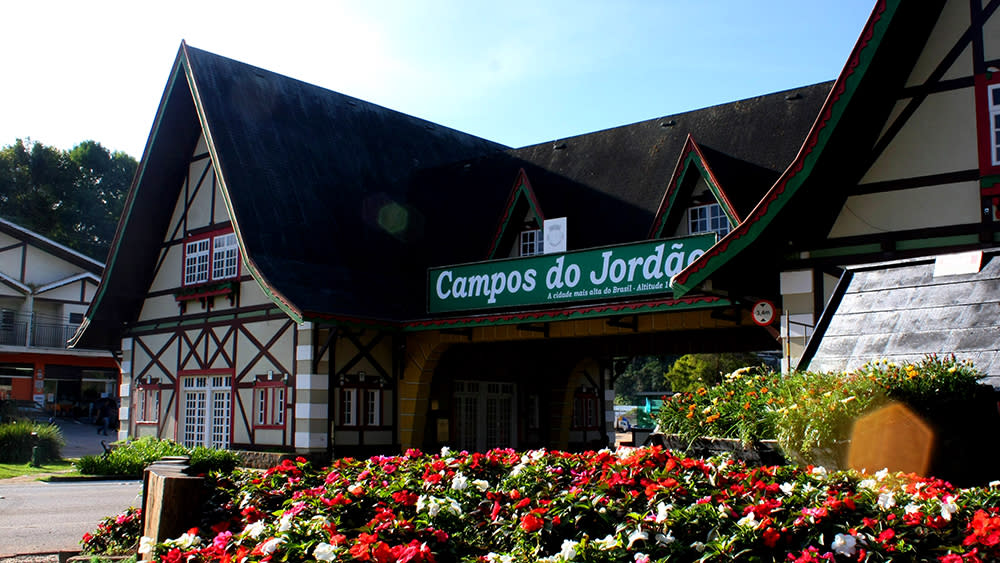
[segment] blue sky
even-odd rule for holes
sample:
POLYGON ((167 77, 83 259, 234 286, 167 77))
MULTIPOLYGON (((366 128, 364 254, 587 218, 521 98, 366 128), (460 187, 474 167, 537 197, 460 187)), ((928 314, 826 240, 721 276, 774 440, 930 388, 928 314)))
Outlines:
POLYGON ((71 1, 7 3, 0 26, 0 47, 4 55, 4 79, 0 94, 0 147, 25 137, 65 149, 89 138, 139 159, 180 41, 204 49, 515 147, 529 145, 832 79, 839 74, 874 4, 873 0, 810 1, 682 0, 598 2, 588 1, 494 1, 446 0, 359 2, 188 1, 159 2, 115 1, 71 1))

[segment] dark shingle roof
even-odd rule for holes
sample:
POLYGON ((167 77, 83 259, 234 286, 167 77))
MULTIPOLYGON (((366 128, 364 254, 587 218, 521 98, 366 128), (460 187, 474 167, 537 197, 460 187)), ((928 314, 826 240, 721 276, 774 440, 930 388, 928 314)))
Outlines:
POLYGON ((645 239, 688 134, 700 143, 724 187, 741 206, 750 206, 794 155, 830 88, 828 83, 772 94, 528 147, 514 149, 182 44, 113 246, 108 273, 89 313, 81 344, 114 346, 121 326, 135 319, 154 271, 156 247, 169 227, 167 210, 175 204, 196 138, 204 130, 242 245, 258 280, 296 317, 346 317, 398 322, 425 317, 424 282, 428 266, 484 260, 518 171, 524 168, 548 217, 570 217, 570 246, 576 249, 645 239))
POLYGON ((993 251, 984 254, 982 269, 974 274, 934 276, 935 263, 933 259, 917 259, 896 264, 856 267, 825 333, 814 334, 813 339, 821 339, 808 368, 820 371, 838 371, 855 368, 868 362, 884 358, 899 363, 915 361, 930 353, 945 354, 954 352, 960 359, 970 359, 996 385, 1000 385, 1000 253, 993 251))

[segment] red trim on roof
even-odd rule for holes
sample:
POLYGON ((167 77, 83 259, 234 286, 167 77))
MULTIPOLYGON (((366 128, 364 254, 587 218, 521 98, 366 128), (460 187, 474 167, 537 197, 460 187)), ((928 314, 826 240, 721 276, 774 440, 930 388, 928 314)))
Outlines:
POLYGON ((544 220, 544 215, 535 193, 524 169, 520 168, 507 200, 504 211, 499 220, 495 234, 491 242, 487 256, 490 258, 494 257, 499 243, 511 218, 512 214, 520 193, 522 185, 529 199, 529 203, 534 209, 540 220, 544 220))
POLYGON ((671 306, 681 304, 691 305, 702 304, 710 304, 722 300, 715 296, 697 296, 677 299, 667 299, 652 301, 607 304, 543 311, 536 311, 468 317, 427 320, 407 323, 406 326, 417 327, 444 326, 468 322, 527 321, 537 320, 545 318, 557 320, 556 317, 566 317, 577 314, 596 313, 609 313, 635 310, 648 307, 671 306))
POLYGON ((708 177, 709 182, 718 190, 718 203, 724 207, 727 215, 735 218, 737 223, 742 221, 737 211, 728 198, 722 185, 717 179, 712 169, 696 141, 689 132, 686 140, 660 203, 649 232, 648 238, 655 238, 661 235, 663 224, 671 210, 670 201, 679 188, 680 180, 684 177, 687 166, 686 161, 693 151, 701 163, 708 177))

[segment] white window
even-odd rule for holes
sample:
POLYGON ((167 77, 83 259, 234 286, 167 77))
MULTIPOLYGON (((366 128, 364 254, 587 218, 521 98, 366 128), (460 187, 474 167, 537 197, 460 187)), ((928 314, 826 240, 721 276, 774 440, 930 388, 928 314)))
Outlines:
POLYGON ((358 423, 357 411, 358 407, 357 400, 358 388, 344 388, 340 390, 341 404, 341 421, 344 426, 356 426, 358 423))
POLYGON ((991 156, 991 163, 995 166, 1000 166, 1000 84, 993 84, 988 87, 987 91, 989 118, 989 125, 991 156))
POLYGON ((184 285, 190 285, 208 281, 209 273, 209 259, 210 239, 207 238, 187 243, 185 246, 185 264, 184 285))
POLYGON ((365 402, 366 422, 368 426, 379 426, 381 423, 381 391, 378 389, 364 389, 365 402))
POLYGON ((156 387, 139 387, 137 393, 137 415, 136 422, 141 423, 158 423, 160 390, 156 387))
POLYGON ((214 237, 213 244, 212 276, 213 280, 218 280, 235 277, 238 270, 238 249, 236 235, 233 233, 226 234, 214 237))
POLYGON ((531 256, 543 253, 543 234, 541 229, 531 229, 520 232, 520 239, 519 256, 531 256))
POLYGON ((256 410, 255 425, 259 427, 284 427, 286 403, 285 399, 286 389, 285 385, 268 385, 256 387, 255 391, 256 396, 255 405, 256 410))
POLYGON ((376 427, 382 425, 382 406, 383 396, 381 388, 356 386, 354 387, 345 387, 340 390, 340 421, 343 426, 359 426, 376 427))
POLYGON ((703 205, 692 207, 688 209, 688 218, 689 234, 694 234, 714 232, 722 236, 726 235, 730 230, 730 226, 728 218, 718 203, 703 205))
POLYGON ((238 275, 239 255, 237 239, 233 232, 213 236, 208 236, 194 240, 185 243, 184 272, 184 285, 190 285, 233 278, 238 275))
POLYGON ((229 447, 231 394, 231 376, 198 375, 182 377, 184 409, 183 443, 188 447, 203 446, 220 449, 229 447))

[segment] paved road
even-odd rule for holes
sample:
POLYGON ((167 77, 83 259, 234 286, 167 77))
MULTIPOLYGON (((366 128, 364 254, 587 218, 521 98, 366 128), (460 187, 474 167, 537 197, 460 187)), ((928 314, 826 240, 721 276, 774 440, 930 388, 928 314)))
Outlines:
POLYGON ((93 531, 103 517, 117 514, 130 506, 139 506, 142 485, 140 481, 101 481, 46 483, 42 482, 16 483, 0 481, 0 557, 29 553, 51 553, 61 551, 76 551, 80 549, 79 541, 84 533, 93 531))

